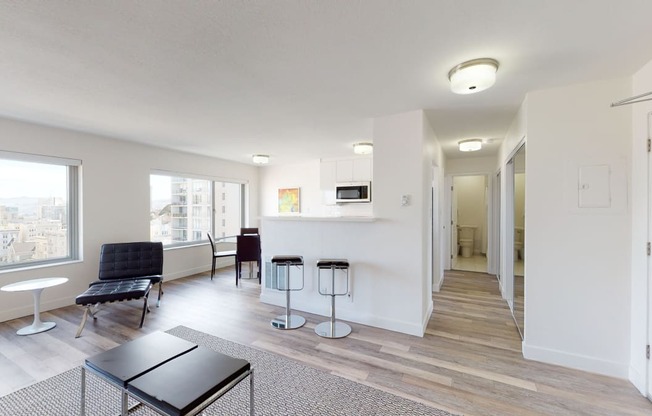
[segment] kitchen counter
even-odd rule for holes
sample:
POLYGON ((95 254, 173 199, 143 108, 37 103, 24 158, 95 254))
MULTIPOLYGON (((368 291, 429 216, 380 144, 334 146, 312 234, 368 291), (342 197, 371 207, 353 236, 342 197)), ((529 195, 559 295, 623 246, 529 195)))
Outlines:
POLYGON ((431 295, 420 296, 413 288, 421 286, 424 272, 422 258, 414 255, 400 227, 393 222, 370 216, 264 216, 261 222, 261 238, 263 267, 262 284, 260 300, 265 303, 282 307, 286 305, 286 293, 275 289, 271 264, 271 258, 276 255, 301 255, 304 261, 303 274, 305 278, 303 289, 291 293, 292 310, 330 317, 330 300, 319 294, 317 262, 321 259, 347 259, 350 263, 348 296, 341 296, 336 300, 338 319, 419 336, 423 336, 423 329, 429 318, 420 311, 423 302, 427 302, 431 295), (407 301, 397 301, 397 299, 410 299, 407 301))
POLYGON ((378 219, 376 217, 364 216, 308 216, 290 215, 285 216, 270 216, 262 217, 266 220, 277 221, 315 221, 338 222, 373 222, 378 219))

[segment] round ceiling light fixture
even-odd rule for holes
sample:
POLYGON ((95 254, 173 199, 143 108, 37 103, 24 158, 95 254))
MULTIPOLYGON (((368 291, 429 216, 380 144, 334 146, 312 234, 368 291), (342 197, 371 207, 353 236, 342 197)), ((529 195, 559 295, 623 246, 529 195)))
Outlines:
POLYGON ((467 140, 463 140, 459 142, 458 141, 458 145, 459 151, 465 152, 469 152, 476 151, 480 150, 482 146, 482 140, 480 139, 469 139, 467 140))
POLYGON ((252 159, 254 164, 265 164, 269 163, 269 156, 267 155, 259 154, 255 154, 257 155, 253 155, 252 159))
POLYGON ((470 94, 479 92, 487 89, 494 85, 496 78, 496 74, 499 64, 495 59, 489 58, 481 58, 464 62, 456 66, 450 70, 448 76, 451 86, 452 92, 459 94, 470 94))
POLYGON ((353 145, 353 149, 355 154, 364 155, 371 154, 373 151, 373 143, 369 142, 361 142, 353 145))

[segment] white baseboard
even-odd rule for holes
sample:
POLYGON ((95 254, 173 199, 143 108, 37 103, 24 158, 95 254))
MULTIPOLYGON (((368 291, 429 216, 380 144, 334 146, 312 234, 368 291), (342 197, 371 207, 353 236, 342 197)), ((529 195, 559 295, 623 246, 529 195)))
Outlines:
POLYGON ((426 331, 427 327, 428 324, 433 313, 434 308, 434 304, 432 300, 431 300, 428 306, 428 309, 425 314, 423 318, 422 325, 422 332, 420 336, 423 337, 426 331))
MULTIPOLYGON (((349 310, 341 309, 337 309, 337 318, 345 321, 358 323, 364 325, 380 328, 415 336, 422 337, 424 333, 421 323, 412 323, 404 321, 400 321, 386 317, 381 317, 349 310)), ((303 302, 300 300, 292 300, 291 306, 293 311, 301 311, 322 316, 329 318, 328 303, 326 302, 322 305, 318 302, 303 302)), ((261 294, 260 299, 261 302, 281 307, 285 307, 286 303, 284 292, 267 291, 263 290, 261 294)), ((274 317, 270 316, 270 320, 274 317)))
MULTIPOLYGON (((30 298, 30 303, 20 307, 7 310, 0 311, 0 322, 4 322, 10 320, 28 316, 33 316, 34 310, 34 305, 32 304, 30 298)), ((40 312, 43 313, 55 309, 72 305, 75 303, 74 298, 64 297, 65 298, 54 299, 47 301, 42 301, 40 305, 40 312)))
POLYGON ((178 271, 174 273, 164 274, 164 282, 173 280, 184 277, 191 276, 195 274, 210 272, 211 266, 210 264, 206 266, 199 266, 189 269, 181 271, 178 271))
POLYGON ((629 380, 639 391, 643 396, 647 395, 646 389, 647 387, 646 382, 645 375, 641 373, 634 367, 630 366, 629 369, 629 380))
MULTIPOLYGON (((174 273, 165 274, 164 279, 168 281, 173 280, 180 278, 202 273, 210 272, 211 268, 211 264, 210 263, 202 265, 181 271, 178 271, 174 273)), ((216 263, 216 269, 218 270, 226 267, 233 266, 233 260, 225 259, 218 259, 216 263)))
POLYGON ((526 359, 547 363, 590 372, 624 379, 628 379, 629 371, 628 364, 615 362, 582 355, 569 353, 562 351, 533 346, 523 343, 523 354, 526 359))
MULTIPOLYGON (((0 310, 0 322, 3 322, 19 318, 33 315, 33 304, 31 303, 12 309, 0 310)), ((68 306, 75 304, 75 295, 46 301, 41 301, 40 310, 42 312, 46 312, 50 310, 68 306)), ((164 275, 164 282, 201 273, 205 273, 210 271, 211 263, 190 269, 164 275)), ((216 267, 218 268, 227 267, 233 264, 226 261, 222 263, 218 260, 216 267)), ((83 290, 78 293, 79 295, 83 290)))

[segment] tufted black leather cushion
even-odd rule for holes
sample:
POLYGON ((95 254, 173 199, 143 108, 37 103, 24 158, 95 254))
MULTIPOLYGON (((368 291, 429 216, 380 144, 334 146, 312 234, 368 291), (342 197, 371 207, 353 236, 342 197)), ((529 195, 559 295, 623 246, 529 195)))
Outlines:
POLYGON ((342 259, 320 259, 317 263, 317 267, 321 269, 328 269, 332 268, 339 269, 345 269, 349 267, 349 263, 348 260, 342 259))
POLYGON ((271 262, 272 263, 278 263, 294 265, 303 265, 303 257, 298 255, 277 255, 272 257, 271 262))
POLYGON ((99 277, 100 281, 112 279, 141 278, 149 278, 153 283, 157 283, 162 280, 163 266, 163 246, 161 242, 131 242, 127 243, 111 243, 102 245, 100 254, 99 271, 99 277))
POLYGON ((143 297, 148 294, 151 284, 150 279, 134 279, 132 280, 121 280, 98 282, 90 287, 83 293, 77 296, 75 300, 76 304, 83 305, 108 302, 138 299, 143 297))

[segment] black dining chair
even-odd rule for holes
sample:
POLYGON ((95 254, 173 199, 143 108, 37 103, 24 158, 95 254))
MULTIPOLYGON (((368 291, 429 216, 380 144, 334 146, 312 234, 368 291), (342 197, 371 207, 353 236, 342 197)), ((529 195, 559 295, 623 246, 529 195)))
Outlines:
MULTIPOLYGON (((240 235, 259 235, 259 229, 256 227, 244 227, 240 228, 240 235)), ((252 262, 250 261, 248 266, 250 271, 252 270, 252 262)), ((251 278, 251 274, 250 272, 250 276, 251 278)))
POLYGON ((250 262, 257 261, 257 275, 260 285, 261 281, 261 254, 260 235, 237 235, 236 258, 236 285, 238 285, 238 281, 241 276, 241 262, 250 262))
MULTIPOLYGON (((211 281, 215 273, 216 265, 216 260, 219 258, 228 257, 232 256, 237 258, 236 250, 224 250, 218 251, 215 243, 214 239, 210 233, 207 233, 208 239, 209 239, 212 251, 212 260, 211 277, 211 281)), ((237 262, 236 264, 236 273, 237 271, 237 262)), ((236 274, 236 280, 237 278, 237 272, 236 274)), ((236 282, 237 285, 237 279, 236 282)))

